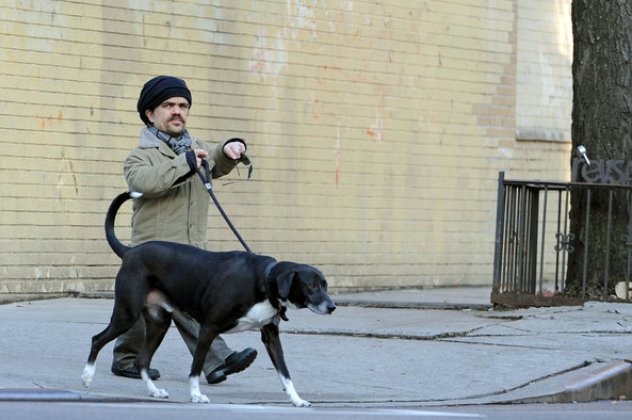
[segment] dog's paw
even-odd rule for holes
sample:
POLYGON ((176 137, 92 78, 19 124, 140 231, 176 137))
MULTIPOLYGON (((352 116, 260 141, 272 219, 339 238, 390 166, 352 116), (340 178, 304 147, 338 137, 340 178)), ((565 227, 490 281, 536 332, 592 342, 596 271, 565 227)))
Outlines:
POLYGON ((93 379, 95 371, 95 369, 94 365, 86 365, 82 373, 81 378, 83 385, 87 388, 89 387, 93 379))
POLYGON ((285 377, 281 375, 280 377, 285 391, 291 402, 295 407, 307 407, 311 406, 311 403, 301 398, 296 391, 292 382, 290 378, 285 377))
POLYGON ((292 404, 296 407, 310 407, 311 405, 311 403, 307 401, 297 397, 297 398, 292 399, 292 404))
POLYGON ((156 389, 151 391, 150 394, 151 397, 156 398, 161 398, 165 399, 169 397, 168 393, 165 389, 161 389, 157 388, 156 389))
POLYGON ((198 393, 200 394, 191 395, 191 400, 193 403, 197 403, 206 404, 210 403, 210 402, 209 398, 205 395, 201 393, 198 393))
POLYGON ((92 380, 92 378, 91 377, 87 377, 84 375, 81 376, 82 383, 85 388, 89 388, 91 384, 92 380))

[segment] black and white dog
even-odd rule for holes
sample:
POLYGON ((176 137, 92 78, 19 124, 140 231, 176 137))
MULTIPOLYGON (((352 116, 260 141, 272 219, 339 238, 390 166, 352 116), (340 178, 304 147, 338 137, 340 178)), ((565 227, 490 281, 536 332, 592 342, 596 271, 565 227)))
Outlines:
POLYGON ((152 241, 133 247, 122 244, 114 235, 114 224, 117 211, 132 196, 127 192, 115 197, 108 210, 105 223, 106 239, 113 250, 123 261, 116 278, 114 307, 109 325, 101 332, 93 337, 89 356, 81 377, 86 388, 93 380, 97 355, 104 345, 126 332, 142 314, 146 324, 146 343, 135 361, 151 397, 168 398, 167 391, 156 387, 148 375, 149 364, 170 325, 174 306, 186 312, 200 323, 200 331, 189 376, 191 400, 197 403, 209 403, 209 398, 200 392, 199 380, 205 357, 214 338, 219 334, 261 329, 261 337, 286 393, 294 406, 309 406, 310 403, 300 398, 293 386, 283 355, 278 326, 280 319, 285 319, 285 308, 299 309, 307 308, 318 314, 331 314, 336 307, 327 292, 327 283, 322 273, 312 266, 290 262, 278 262, 271 257, 245 252, 210 252, 186 245, 161 241, 152 241))

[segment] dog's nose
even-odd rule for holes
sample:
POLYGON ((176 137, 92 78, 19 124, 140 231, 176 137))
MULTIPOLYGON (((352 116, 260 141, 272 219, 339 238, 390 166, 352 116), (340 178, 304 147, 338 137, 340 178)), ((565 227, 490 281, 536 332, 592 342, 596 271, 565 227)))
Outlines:
POLYGON ((327 305, 327 313, 330 314, 336 309, 336 308, 335 304, 332 303, 327 305))

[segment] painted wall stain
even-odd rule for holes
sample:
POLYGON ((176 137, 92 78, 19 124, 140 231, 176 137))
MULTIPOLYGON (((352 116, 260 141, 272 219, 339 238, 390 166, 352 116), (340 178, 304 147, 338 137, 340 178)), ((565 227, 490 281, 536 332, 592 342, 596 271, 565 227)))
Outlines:
POLYGON ((58 111, 56 116, 52 115, 44 116, 36 115, 35 117, 38 125, 42 130, 49 129, 56 127, 60 127, 63 119, 63 115, 61 110, 58 111))

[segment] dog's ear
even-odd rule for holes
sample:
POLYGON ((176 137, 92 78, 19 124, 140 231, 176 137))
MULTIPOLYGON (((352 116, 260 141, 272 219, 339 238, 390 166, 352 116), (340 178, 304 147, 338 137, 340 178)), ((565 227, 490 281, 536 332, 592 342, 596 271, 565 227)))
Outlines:
POLYGON ((289 270, 280 274, 276 279, 278 293, 280 299, 286 300, 289 296, 291 287, 294 277, 297 273, 293 270, 289 270))

